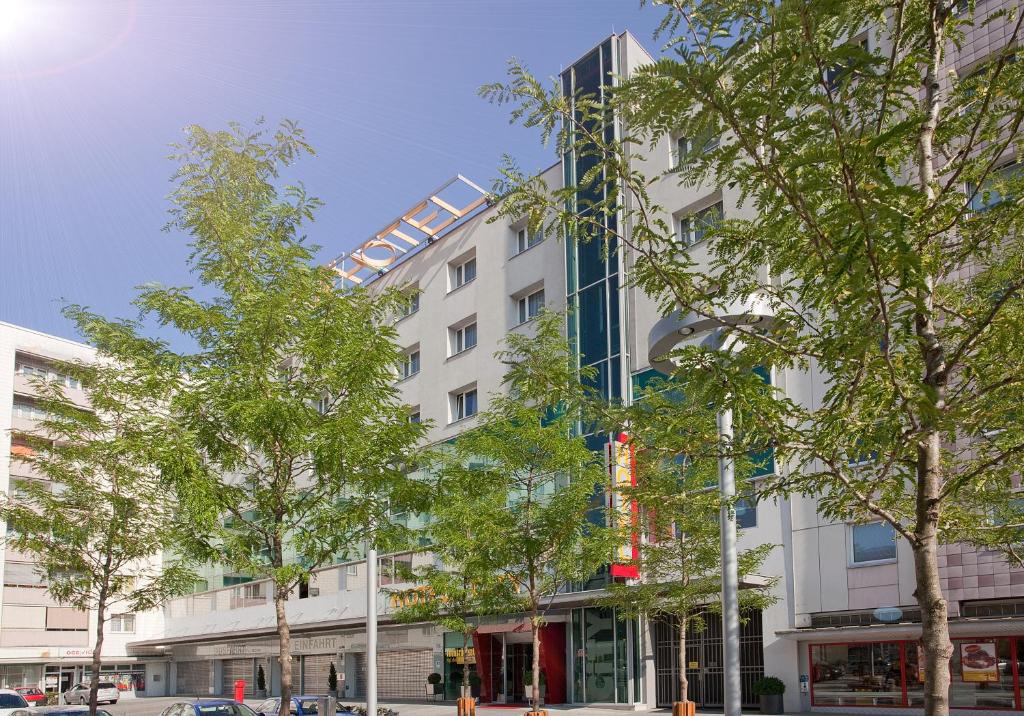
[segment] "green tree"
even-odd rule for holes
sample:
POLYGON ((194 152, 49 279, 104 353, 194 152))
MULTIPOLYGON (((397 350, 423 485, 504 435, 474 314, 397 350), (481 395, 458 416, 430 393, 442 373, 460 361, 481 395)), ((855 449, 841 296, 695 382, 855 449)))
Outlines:
MULTIPOLYGON (((430 513, 432 519, 424 530, 430 544, 423 551, 433 556, 433 562, 404 577, 416 582, 415 588, 393 591, 401 605, 394 615, 397 620, 407 623, 426 621, 439 624, 449 631, 462 635, 462 654, 465 659, 480 617, 506 608, 515 595, 515 588, 488 560, 480 559, 478 553, 481 545, 493 538, 493 526, 488 520, 490 512, 477 509, 477 499, 474 493, 460 494, 452 490, 469 490, 469 483, 464 479, 463 467, 460 463, 453 473, 441 468, 430 513)), ((461 697, 469 696, 469 680, 468 663, 464 663, 465 668, 460 688, 461 697)), ((435 466, 444 462, 435 457, 430 460, 435 466)))
POLYGON ((887 521, 912 550, 923 630, 925 714, 947 714, 951 644, 936 555, 942 540, 1004 546, 1015 559, 1022 514, 1009 498, 1024 446, 1024 425, 1017 419, 1024 386, 1021 354, 1022 176, 1012 165, 1024 116, 1021 63, 1013 62, 1023 16, 1013 8, 975 14, 975 3, 946 0, 854 0, 839 2, 748 0, 672 0, 661 27, 666 55, 622 82, 609 99, 624 128, 618 139, 601 132, 610 113, 595 98, 564 97, 513 63, 509 82, 482 88, 486 97, 515 104, 513 117, 556 137, 560 149, 593 156, 594 167, 572 185, 553 189, 506 166, 503 212, 540 221, 547 211, 555 212, 554 226, 578 240, 610 231, 608 217, 621 210, 619 241, 628 249, 635 282, 664 308, 711 317, 742 350, 729 352, 694 346, 675 352, 679 373, 708 383, 718 402, 755 404, 760 425, 747 427, 789 467, 773 487, 816 495, 828 518, 887 521), (659 181, 720 189, 738 197, 743 211, 707 227, 710 261, 699 263, 675 241, 670 208, 657 205, 651 190, 659 181), (814 404, 757 393, 744 378, 756 364, 793 372, 822 371, 827 387, 814 404), (645 176, 643 158, 670 137, 713 137, 666 176, 645 176), (969 34, 999 36, 1000 46, 972 73, 957 73, 957 47, 969 34), (720 321, 737 303, 761 301, 776 313, 771 327, 747 328, 720 321), (580 189, 599 199, 577 202, 580 189))
POLYGON ((540 706, 540 631, 554 595, 572 583, 586 580, 609 561, 615 541, 614 531, 605 527, 603 509, 595 499, 595 487, 603 488, 608 481, 602 454, 591 452, 577 429, 588 398, 561 332, 562 320, 557 313, 541 313, 532 336, 512 332, 498 357, 508 368, 504 381, 505 392, 490 396, 490 408, 480 415, 479 425, 458 438, 437 470, 450 486, 444 493, 451 506, 433 514, 436 529, 452 536, 453 542, 445 547, 452 562, 474 577, 496 573, 509 587, 495 592, 495 613, 526 613, 530 618, 533 645, 532 692, 534 713, 540 706), (472 529, 468 538, 455 537, 469 525, 472 529))
POLYGON ((403 539, 400 526, 388 519, 393 512, 414 509, 423 492, 407 476, 406 461, 425 428, 410 421, 393 385, 401 355, 390 320, 402 299, 397 292, 376 293, 339 288, 331 271, 314 263, 316 247, 306 243, 300 231, 321 204, 299 185, 281 186, 280 173, 312 151, 296 125, 286 122, 271 134, 241 128, 212 132, 193 125, 177 150, 171 228, 189 236, 190 264, 199 288, 145 286, 136 301, 145 319, 177 333, 190 350, 176 353, 162 343, 151 341, 151 350, 176 369, 166 390, 169 411, 184 434, 181 450, 168 471, 179 489, 181 514, 196 528, 187 547, 191 555, 270 582, 279 641, 281 716, 287 716, 291 690, 291 646, 286 604, 293 591, 320 566, 357 551, 368 541, 386 549, 403 539))
MULTIPOLYGON (((688 628, 704 629, 706 613, 720 613, 721 583, 720 496, 716 488, 719 467, 716 460, 706 454, 706 443, 717 439, 716 413, 704 403, 680 402, 678 386, 656 380, 640 394, 634 406, 616 413, 613 425, 629 425, 631 442, 636 455, 637 487, 623 490, 625 499, 635 500, 640 512, 639 527, 644 537, 637 543, 637 563, 642 575, 636 584, 611 583, 600 604, 615 607, 621 618, 672 616, 677 621, 679 701, 688 701, 686 638, 688 628)), ((765 544, 738 554, 738 575, 761 580, 740 592, 741 610, 764 609, 774 601, 771 590, 777 580, 760 575, 763 562, 776 545, 765 544)), ((744 455, 737 463, 738 482, 748 485, 756 464, 744 455)), ((744 499, 754 499, 751 492, 744 499)))
POLYGON ((191 588, 195 578, 185 563, 161 559, 164 552, 178 543, 173 501, 160 468, 176 448, 149 366, 137 361, 113 361, 106 349, 122 341, 91 324, 79 307, 70 307, 66 312, 100 351, 93 362, 55 362, 54 370, 81 385, 81 397, 65 392, 64 383, 39 378, 33 379, 37 405, 45 414, 32 433, 24 436, 28 448, 11 458, 29 466, 41 479, 20 480, 0 500, 0 517, 8 524, 7 547, 31 556, 49 594, 59 603, 96 614, 88 713, 96 714, 106 624, 114 614, 144 612, 191 588))

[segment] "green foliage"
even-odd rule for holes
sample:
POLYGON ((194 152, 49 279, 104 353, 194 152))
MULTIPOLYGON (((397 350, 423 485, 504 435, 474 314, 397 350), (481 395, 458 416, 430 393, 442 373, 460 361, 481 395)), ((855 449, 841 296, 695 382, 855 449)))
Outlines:
MULTIPOLYGON (((914 553, 926 656, 925 712, 938 715, 948 709, 946 662, 952 652, 936 559, 938 541, 958 541, 1003 550, 1017 562, 1023 503, 1011 500, 1024 443, 1018 407, 1024 397, 1024 292, 1024 174, 1014 166, 1024 114, 1024 64, 1014 61, 1024 17, 1015 6, 977 13, 975 5, 941 0, 778 2, 774 0, 663 0, 663 57, 631 73, 605 98, 562 96, 559 84, 540 84, 520 63, 511 63, 508 82, 483 87, 484 97, 513 106, 513 120, 535 127, 561 151, 592 159, 592 168, 568 186, 552 188, 507 162, 498 186, 502 217, 548 218, 546 229, 581 242, 617 226, 634 284, 656 300, 665 313, 676 310, 718 320, 719 342, 685 346, 669 355, 687 381, 687 400, 731 408, 748 417, 739 440, 774 447, 779 474, 761 485, 766 492, 814 494, 822 515, 833 520, 885 520, 914 553), (672 207, 658 204, 677 187, 708 195, 721 190, 727 217, 708 229, 703 250, 687 251, 676 242, 672 207), (646 176, 643 163, 676 137, 719 137, 664 174, 646 176), (762 390, 749 376, 761 364, 797 381, 823 374, 825 388, 812 396, 762 390), (986 47, 992 37, 993 53, 971 74, 960 73, 959 46, 968 39, 986 47), (752 327, 724 320, 739 304, 769 306, 775 320, 752 327), (621 133, 605 133, 610 107, 620 120, 621 133)), ((749 447, 732 442, 713 449, 743 454, 749 447)))
POLYGON ((263 693, 266 689, 266 680, 264 670, 261 663, 258 667, 256 681, 256 688, 263 693))
POLYGON ((332 660, 330 664, 328 679, 328 690, 332 692, 336 692, 338 688, 338 675, 335 664, 332 660))
POLYGON ((777 677, 773 676, 766 676, 756 680, 752 686, 752 691, 756 696, 767 695, 782 695, 785 691, 785 685, 783 681, 777 677))
MULTIPOLYGON (((683 399, 678 386, 664 381, 653 381, 630 409, 612 412, 612 425, 629 424, 636 457, 637 487, 623 492, 638 503, 645 537, 638 545, 638 562, 644 577, 637 585, 609 584, 603 604, 616 607, 622 619, 652 614, 676 617, 684 634, 688 624, 703 629, 702 608, 716 608, 721 595, 721 554, 719 518, 722 504, 718 489, 717 430, 713 406, 683 399)), ((738 554, 739 575, 760 575, 763 562, 776 545, 763 544, 738 554)), ((771 594, 776 579, 766 579, 763 585, 740 591, 742 609, 763 609, 775 600, 771 594)), ((748 485, 754 466, 746 455, 737 455, 736 474, 738 484, 748 485)))
MULTIPOLYGON (((316 568, 371 541, 386 550, 404 542, 406 535, 389 517, 392 512, 415 509, 423 504, 424 490, 407 477, 407 459, 427 427, 409 422, 393 382, 401 356, 389 319, 402 299, 397 292, 371 293, 339 288, 332 271, 315 263, 317 247, 307 243, 301 231, 322 203, 299 185, 282 185, 281 176, 300 158, 313 152, 294 123, 285 122, 272 133, 235 126, 217 133, 192 125, 173 156, 177 164, 169 230, 186 234, 191 252, 187 263, 199 282, 197 287, 142 286, 137 302, 143 319, 175 332, 190 350, 174 352, 163 342, 123 339, 150 357, 154 375, 161 379, 166 411, 173 417, 178 449, 162 467, 178 493, 180 517, 194 527, 183 550, 197 560, 226 564, 237 572, 272 581, 284 675, 288 673, 288 626, 283 605, 292 590, 316 568)), ((134 324, 106 322, 90 315, 88 321, 113 334, 133 333, 134 324)), ((288 685, 282 684, 283 714, 287 716, 288 685)))
POLYGON ((440 684, 442 680, 441 674, 435 672, 428 675, 427 680, 428 683, 433 685, 440 684))
POLYGON ((499 614, 528 613, 534 637, 535 668, 539 668, 539 629, 554 596, 569 583, 586 580, 610 559, 615 542, 615 531, 605 528, 603 514, 596 522, 587 520, 602 509, 593 499, 595 487, 604 487, 607 481, 603 455, 592 453, 576 431, 589 401, 561 332, 562 317, 544 311, 534 325, 534 335, 511 333, 498 357, 507 367, 503 393, 490 396, 490 409, 480 414, 479 425, 430 457, 431 471, 438 479, 438 493, 446 496, 432 508, 431 535, 444 567, 454 569, 455 595, 470 595, 464 606, 499 614))

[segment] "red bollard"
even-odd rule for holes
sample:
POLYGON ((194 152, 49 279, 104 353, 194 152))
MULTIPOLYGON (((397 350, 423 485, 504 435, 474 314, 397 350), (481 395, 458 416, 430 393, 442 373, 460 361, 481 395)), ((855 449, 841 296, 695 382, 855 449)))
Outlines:
POLYGON ((240 703, 244 702, 246 681, 242 680, 236 680, 234 683, 234 699, 240 703))

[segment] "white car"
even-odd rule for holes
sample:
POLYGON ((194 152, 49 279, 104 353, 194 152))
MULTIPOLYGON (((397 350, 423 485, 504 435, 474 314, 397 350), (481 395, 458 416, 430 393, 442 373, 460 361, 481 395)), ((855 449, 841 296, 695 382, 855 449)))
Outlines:
POLYGON ((0 689, 0 716, 30 716, 29 705, 22 695, 16 691, 9 689, 0 689))
MULTIPOLYGON (((65 704, 80 704, 85 705, 89 703, 90 691, 90 683, 83 683, 77 684, 63 694, 63 699, 65 704)), ((97 704, 105 703, 116 704, 119 698, 119 691, 114 683, 110 682, 100 682, 97 697, 97 704)))

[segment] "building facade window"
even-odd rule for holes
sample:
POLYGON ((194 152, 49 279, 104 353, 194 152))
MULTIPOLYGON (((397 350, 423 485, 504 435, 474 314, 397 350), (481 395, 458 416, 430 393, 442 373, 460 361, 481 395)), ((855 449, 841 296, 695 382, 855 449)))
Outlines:
POLYGON ((752 499, 743 497, 737 500, 735 507, 735 511, 737 527, 744 529, 749 529, 757 526, 757 503, 752 499))
POLYGON ((74 377, 57 371, 50 367, 41 365, 24 362, 19 362, 16 366, 16 373, 28 377, 57 383, 69 388, 74 388, 76 389, 81 387, 80 381, 74 377))
POLYGON ((542 231, 530 231, 529 227, 525 226, 516 230, 516 240, 515 255, 521 254, 540 243, 544 237, 542 231))
POLYGON ((450 339, 450 355, 454 356, 476 346, 477 342, 477 324, 473 322, 457 328, 449 329, 450 339))
POLYGON ((452 418, 451 422, 456 422, 471 417, 477 413, 478 409, 477 396, 477 391, 475 387, 464 391, 452 394, 451 399, 451 410, 452 418))
POLYGON ((976 184, 969 183, 964 187, 968 198, 970 211, 976 213, 985 211, 1001 203, 1010 197, 1005 185, 1007 181, 1017 178, 1020 172, 1020 164, 1012 163, 997 170, 978 188, 976 184))
POLYGON ((718 148, 719 142, 719 137, 717 133, 706 131, 693 137, 678 135, 672 138, 672 166, 677 169, 682 167, 690 159, 718 148))
POLYGON ((331 399, 325 396, 318 399, 317 404, 317 412, 321 415, 326 415, 330 409, 331 399))
POLYGON ((861 565, 894 561, 897 555, 895 539, 895 530, 892 525, 886 522, 874 522, 870 523, 850 525, 849 531, 851 546, 851 565, 861 565))
POLYGON ((451 267, 451 290, 454 290, 474 280, 476 276, 476 259, 473 257, 451 267))
POLYGON ((402 303, 401 310, 401 316, 406 317, 418 312, 420 305, 420 292, 417 290, 407 295, 407 300, 402 303))
POLYGON ((538 316, 544 305, 545 299, 544 289, 540 289, 524 297, 520 297, 517 301, 517 323, 522 324, 538 316))
POLYGON ((417 408, 410 412, 409 417, 409 422, 415 424, 419 424, 421 421, 421 411, 417 408))
POLYGON ((136 615, 133 613, 121 613, 112 615, 108 621, 110 633, 122 633, 131 634, 135 633, 136 625, 135 627, 136 615))
POLYGON ((403 361, 402 370, 402 374, 403 378, 408 378, 416 374, 420 371, 420 354, 419 350, 415 350, 406 354, 403 361))
POLYGON ((16 400, 13 405, 13 413, 15 417, 38 420, 44 420, 49 417, 48 413, 41 407, 34 403, 26 401, 16 400))
POLYGON ((692 246, 704 240, 709 232, 723 219, 723 202, 718 202, 692 214, 679 218, 677 225, 677 240, 684 246, 692 246))

